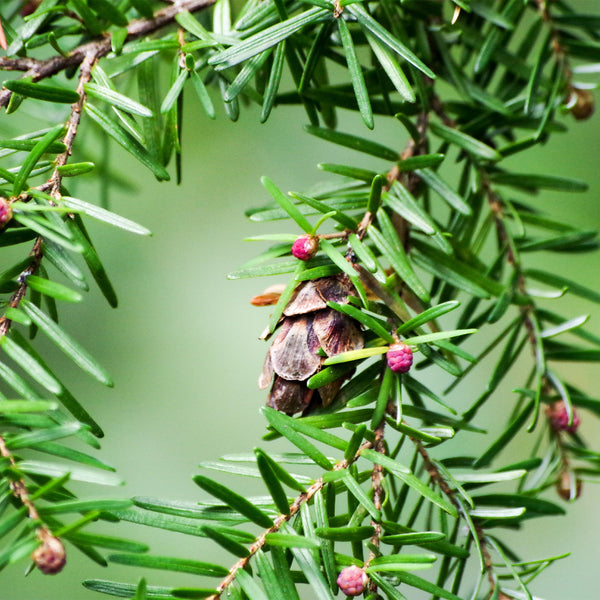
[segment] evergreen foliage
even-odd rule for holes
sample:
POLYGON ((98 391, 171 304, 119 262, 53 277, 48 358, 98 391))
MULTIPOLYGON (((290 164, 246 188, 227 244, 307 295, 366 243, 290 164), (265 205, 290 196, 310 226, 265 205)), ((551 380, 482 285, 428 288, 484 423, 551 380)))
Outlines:
POLYGON ((530 560, 503 540, 502 530, 525 528, 527 519, 564 514, 564 501, 578 497, 583 479, 598 478, 600 455, 578 436, 579 413, 600 414, 600 401, 560 374, 560 362, 600 362, 600 339, 585 329, 589 315, 562 314, 560 298, 571 293, 598 305, 600 293, 530 259, 533 253, 567 252, 573 257, 598 250, 595 230, 580 230, 544 211, 533 197, 547 188, 566 194, 586 192, 586 183, 558 174, 520 172, 517 154, 536 151, 551 135, 567 130, 564 112, 581 121, 593 113, 593 76, 600 71, 600 15, 579 14, 575 0, 406 0, 402 1, 250 0, 236 6, 225 0, 7 0, 0 9, 3 82, 0 99, 7 120, 27 103, 48 114, 47 128, 0 140, 0 246, 12 263, 3 262, 0 277, 0 568, 28 557, 44 572, 59 572, 66 552, 81 551, 95 561, 174 571, 172 587, 155 587, 133 573, 129 583, 87 579, 85 587, 105 594, 139 600, 181 598, 298 599, 308 585, 310 598, 339 598, 338 575, 344 567, 359 565, 368 577, 363 597, 403 600, 421 590, 433 599, 531 599, 534 578, 562 556, 558 547, 542 559, 530 560), (269 202, 247 214, 255 222, 283 221, 281 234, 257 235, 269 248, 230 275, 231 279, 285 274, 289 283, 254 299, 254 304, 274 305, 265 337, 274 337, 260 382, 269 392, 264 443, 248 454, 207 462, 193 481, 200 487, 198 504, 156 498, 92 499, 75 494, 71 481, 111 485, 119 479, 93 452, 103 434, 89 407, 78 402, 37 347, 37 338, 46 337, 84 371, 104 385, 113 385, 109 373, 58 322, 58 305, 81 302, 92 279, 113 308, 118 298, 85 226, 92 218, 143 236, 150 233, 144 227, 69 193, 72 179, 93 171, 100 187, 107 166, 87 154, 78 134, 80 125, 124 148, 160 181, 180 177, 183 94, 200 102, 209 118, 215 118, 217 101, 233 121, 247 104, 258 104, 262 122, 281 104, 303 105, 308 122, 305 132, 357 152, 355 164, 320 164, 329 179, 317 190, 285 194, 267 177, 262 178, 269 202), (142 543, 94 533, 96 520, 129 522, 209 538, 232 555, 230 565, 152 555, 142 543), (263 480, 265 496, 249 499, 220 482, 219 471, 263 480), (500 399, 497 389, 503 382, 514 391, 501 397, 506 424, 495 438, 481 408, 500 399), (362 136, 336 129, 339 109, 358 112, 366 128, 362 136), (390 148, 369 131, 377 125, 396 129, 408 142, 390 148), (470 456, 453 454, 452 439, 474 440, 470 456), (180 587, 176 572, 198 574, 198 587, 180 587), (485 386, 468 382, 471 371, 488 368, 485 386), (284 437, 289 451, 274 454, 268 441, 284 437), (516 444, 521 459, 510 464, 504 450, 516 444), (436 384, 442 371, 452 380, 445 390, 436 384), (517 361, 529 371, 522 382, 515 373, 517 361), (159 75, 167 70, 171 81, 165 88, 159 75), (452 392, 460 384, 464 407, 452 392))

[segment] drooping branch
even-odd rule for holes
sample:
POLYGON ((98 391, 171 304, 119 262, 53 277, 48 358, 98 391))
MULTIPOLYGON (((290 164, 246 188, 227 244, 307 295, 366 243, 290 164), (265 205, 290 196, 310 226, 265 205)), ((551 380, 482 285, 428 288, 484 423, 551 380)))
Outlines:
MULTIPOLYGON (((60 197, 61 177, 58 168, 66 163, 71 153, 81 115, 82 107, 85 100, 84 86, 89 80, 91 76, 91 69, 97 58, 90 55, 84 58, 81 67, 77 91, 80 95, 79 101, 73 105, 67 126, 67 130, 63 140, 66 147, 65 152, 57 157, 55 169, 47 184, 54 198, 60 197)), ((61 570, 66 560, 64 548, 61 541, 53 535, 42 522, 37 529, 37 534, 42 544, 34 554, 33 558, 40 570, 46 573, 55 573, 61 570)), ((39 269, 43 258, 42 243, 42 237, 37 237, 31 252, 32 259, 28 266, 21 272, 18 278, 19 286, 10 299, 9 304, 11 308, 17 308, 28 291, 27 279, 39 269)), ((39 514, 30 498, 24 479, 19 479, 10 483, 12 493, 22 504, 27 510, 29 518, 35 521, 39 521, 39 514)), ((0 455, 9 460, 12 467, 16 466, 14 458, 9 451, 4 440, 0 435, 0 455)), ((0 338, 8 334, 12 321, 3 315, 0 319, 0 338)))

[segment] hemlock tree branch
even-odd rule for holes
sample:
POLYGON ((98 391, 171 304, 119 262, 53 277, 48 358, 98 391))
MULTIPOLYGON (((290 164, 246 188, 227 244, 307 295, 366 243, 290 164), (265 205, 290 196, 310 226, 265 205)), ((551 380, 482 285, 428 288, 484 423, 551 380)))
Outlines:
MULTIPOLYGON (((257 539, 248 550, 248 555, 240 560, 232 567, 227 575, 216 588, 216 594, 210 596, 207 600, 218 600, 227 589, 228 586, 232 584, 238 571, 247 567, 250 561, 258 551, 265 547, 267 543, 267 535, 278 532, 285 523, 289 523, 292 518, 296 516, 303 505, 311 501, 315 494, 322 490, 326 482, 321 477, 303 493, 299 495, 289 507, 289 512, 278 516, 274 521, 273 526, 266 530, 257 539)), ((337 471, 345 470, 359 458, 361 453, 364 449, 368 449, 375 446, 370 442, 365 442, 351 459, 342 460, 335 464, 332 470, 337 471)))
POLYGON ((600 339, 584 327, 589 316, 572 317, 553 305, 566 291, 600 304, 600 294, 550 267, 529 269, 528 252, 597 252, 596 232, 570 227, 528 198, 542 189, 585 192, 584 183, 561 176, 519 172, 505 159, 537 147, 566 126, 562 113, 584 120, 593 114, 592 82, 577 80, 594 72, 599 22, 562 4, 502 2, 451 10, 439 3, 335 3, 249 2, 239 8, 221 0, 198 18, 192 14, 213 6, 213 0, 138 1, 15 2, 2 22, 8 55, 0 58, 0 70, 23 72, 22 79, 6 80, 0 99, 8 119, 25 101, 71 106, 48 130, 26 131, 0 142, 0 249, 32 242, 33 251, 0 274, 3 312, 0 316, 0 455, 5 466, 0 486, 0 544, 0 568, 28 555, 43 573, 58 573, 65 561, 63 541, 95 560, 217 578, 218 584, 187 588, 88 579, 83 585, 102 594, 138 599, 188 597, 245 600, 297 600, 303 584, 320 600, 341 594, 398 600, 419 590, 435 598, 480 600, 531 597, 534 578, 563 554, 529 562, 501 539, 501 529, 525 527, 528 518, 561 515, 565 510, 544 492, 555 485, 560 500, 576 500, 584 476, 599 476, 597 452, 579 435, 580 409, 599 414, 598 401, 553 369, 550 361, 600 361, 600 339), (191 504, 161 499, 85 500, 67 487, 70 476, 114 484, 107 467, 74 444, 96 448, 103 429, 51 368, 52 352, 38 353, 37 330, 97 381, 111 386, 109 373, 59 324, 57 303, 81 301, 88 271, 111 306, 117 307, 117 297, 84 222, 90 218, 145 236, 145 227, 67 193, 64 179, 92 171, 109 182, 106 156, 92 163, 78 133, 83 126, 117 143, 161 181, 168 180, 171 160, 180 179, 184 97, 190 90, 211 119, 218 101, 233 121, 249 103, 259 104, 262 122, 287 103, 304 109, 310 134, 358 153, 355 163, 320 165, 332 180, 315 192, 283 193, 269 178, 262 179, 271 201, 250 213, 256 222, 287 220, 286 232, 257 236, 271 247, 229 277, 279 276, 288 279, 253 299, 255 306, 273 306, 265 338, 273 337, 259 382, 268 392, 267 439, 283 437, 293 452, 262 451, 201 464, 203 469, 258 477, 269 495, 250 499, 203 473, 193 480, 214 499, 191 504), (212 538, 236 558, 233 567, 181 557, 154 556, 138 543, 81 531, 100 516, 212 538), (514 400, 498 402, 498 416, 507 422, 494 439, 482 407, 494 403, 501 382, 516 390, 514 400), (336 112, 351 110, 366 124, 364 135, 338 131, 336 112), (463 381, 498 350, 483 384, 463 381), (386 146, 378 134, 385 123, 407 139, 386 146), (30 452, 58 455, 68 466, 28 459, 30 452), (533 281, 559 291, 543 299, 531 289, 533 281), (520 382, 513 365, 531 360, 530 374, 520 382), (442 371, 454 380, 441 392, 436 384, 442 371), (527 436, 536 438, 531 452, 518 446, 527 436), (467 451, 451 444, 472 434, 467 451), (507 464, 505 450, 510 447, 520 460, 507 464), (104 558, 104 546, 117 552, 104 558))
MULTIPOLYGON (((107 34, 102 39, 90 41, 70 51, 67 56, 58 56, 45 60, 34 59, 26 57, 13 59, 6 57, 0 57, 0 70, 10 70, 25 71, 24 77, 30 77, 34 81, 39 81, 53 76, 71 67, 79 65, 88 57, 92 57, 97 60, 107 55, 112 49, 112 38, 107 34)), ((176 16, 183 12, 193 13, 206 8, 214 4, 215 0, 181 0, 156 12, 153 18, 132 20, 128 25, 125 42, 137 39, 160 30, 174 22, 176 16)), ((12 94, 10 90, 3 89, 0 93, 0 106, 7 106, 12 94)))

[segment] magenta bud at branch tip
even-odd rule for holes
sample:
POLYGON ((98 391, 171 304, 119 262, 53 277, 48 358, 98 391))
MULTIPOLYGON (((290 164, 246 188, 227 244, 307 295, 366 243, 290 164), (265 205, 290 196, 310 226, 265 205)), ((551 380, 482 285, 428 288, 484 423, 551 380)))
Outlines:
POLYGON ((307 234, 298 237, 294 242, 291 249, 292 255, 299 260, 306 261, 313 257, 317 252, 319 248, 319 243, 318 238, 307 234))
POLYGON ((389 348, 386 355, 388 365, 391 370, 397 373, 404 373, 408 372, 413 362, 413 353, 409 345, 400 342, 392 345, 389 348))
POLYGON ((343 568, 338 577, 337 583, 341 591, 347 596, 357 596, 363 593, 368 580, 366 573, 358 566, 353 565, 348 567, 343 568))
POLYGON ((6 199, 0 196, 0 229, 7 223, 11 220, 12 216, 12 210, 10 205, 6 199))
POLYGON ((547 407, 546 412, 548 418, 551 426, 555 431, 563 431, 575 434, 580 424, 580 419, 573 408, 573 412, 571 424, 569 424, 569 415, 564 401, 558 401, 551 404, 547 407))

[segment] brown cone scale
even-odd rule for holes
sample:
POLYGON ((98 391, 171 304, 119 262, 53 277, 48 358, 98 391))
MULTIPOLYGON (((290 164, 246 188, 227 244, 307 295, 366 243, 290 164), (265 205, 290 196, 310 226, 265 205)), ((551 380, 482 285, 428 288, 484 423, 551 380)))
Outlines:
POLYGON ((305 410, 312 404, 328 405, 333 401, 342 383, 342 378, 315 390, 309 389, 306 382, 321 369, 327 357, 363 347, 363 336, 357 323, 351 318, 328 307, 327 302, 331 301, 341 304, 346 304, 353 288, 345 274, 302 282, 298 287, 294 295, 284 310, 279 330, 267 355, 259 381, 259 388, 264 389, 272 385, 266 405, 291 415, 305 410))

